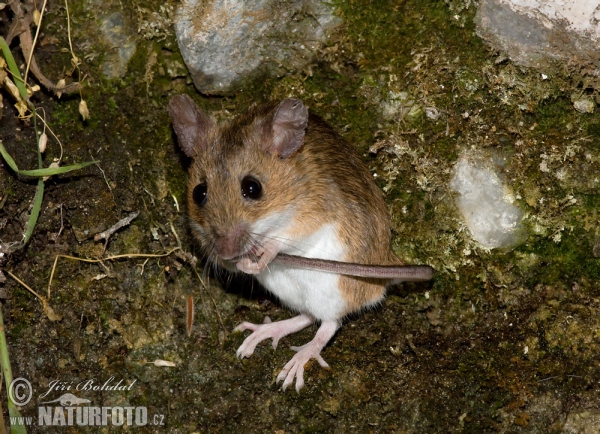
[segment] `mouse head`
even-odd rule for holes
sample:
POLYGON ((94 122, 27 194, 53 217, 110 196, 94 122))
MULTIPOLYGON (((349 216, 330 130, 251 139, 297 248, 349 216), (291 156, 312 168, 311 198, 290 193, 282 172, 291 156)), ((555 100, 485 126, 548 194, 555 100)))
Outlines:
POLYGON ((305 132, 308 122, 308 112, 302 101, 295 99, 286 99, 278 103, 270 103, 253 108, 233 121, 221 125, 201 111, 188 95, 179 95, 172 98, 168 107, 180 147, 193 162, 190 168, 188 187, 188 209, 192 229, 210 258, 228 261, 249 253, 256 253, 278 243, 285 243, 285 234, 293 225, 296 208, 303 199, 303 186, 307 181, 297 168, 302 155, 305 132))

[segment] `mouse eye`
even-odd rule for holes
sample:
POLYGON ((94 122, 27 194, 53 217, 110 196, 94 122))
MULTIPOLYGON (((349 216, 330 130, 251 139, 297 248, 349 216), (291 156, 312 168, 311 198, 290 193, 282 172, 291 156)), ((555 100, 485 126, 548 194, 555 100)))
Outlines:
POLYGON ((241 186, 242 196, 245 198, 254 200, 259 199, 262 195, 262 186, 258 180, 251 176, 247 176, 242 179, 241 186))
POLYGON ((195 186, 192 194, 194 202, 198 205, 200 206, 204 206, 206 202, 207 198, 207 187, 206 183, 202 183, 195 186))

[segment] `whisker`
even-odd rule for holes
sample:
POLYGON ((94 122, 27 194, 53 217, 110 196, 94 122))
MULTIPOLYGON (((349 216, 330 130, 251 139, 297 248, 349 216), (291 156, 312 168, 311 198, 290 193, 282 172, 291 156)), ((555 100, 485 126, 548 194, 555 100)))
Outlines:
MULTIPOLYGON (((256 241, 259 236, 261 239, 272 240, 278 241, 287 246, 293 248, 298 248, 294 245, 290 243, 295 240, 280 237, 267 235, 265 234, 259 234, 250 232, 248 233, 253 235, 256 241)), ((303 250, 297 249, 301 251, 303 250)))
POLYGON ((269 269, 269 264, 266 264, 265 266, 266 270, 270 273, 268 274, 272 274, 271 271, 270 267, 269 269))
POLYGON ((211 259, 209 254, 206 258, 202 272, 202 275, 203 279, 206 279, 209 274, 208 271, 211 265, 211 259))
MULTIPOLYGON (((267 240, 272 240, 277 241, 286 246, 297 250, 302 253, 307 253, 307 250, 300 247, 303 245, 307 248, 314 249, 315 246, 301 241, 283 237, 263 234, 252 234, 267 240)), ((318 249, 322 252, 327 254, 332 252, 323 249, 318 249)))

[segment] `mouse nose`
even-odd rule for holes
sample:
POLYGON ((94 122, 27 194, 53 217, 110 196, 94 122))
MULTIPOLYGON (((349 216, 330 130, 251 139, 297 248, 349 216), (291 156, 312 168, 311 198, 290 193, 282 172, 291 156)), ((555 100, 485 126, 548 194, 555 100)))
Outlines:
POLYGON ((242 250, 246 245, 248 238, 248 223, 239 223, 232 229, 221 235, 217 236, 215 246, 219 257, 226 260, 231 259, 245 253, 242 250))

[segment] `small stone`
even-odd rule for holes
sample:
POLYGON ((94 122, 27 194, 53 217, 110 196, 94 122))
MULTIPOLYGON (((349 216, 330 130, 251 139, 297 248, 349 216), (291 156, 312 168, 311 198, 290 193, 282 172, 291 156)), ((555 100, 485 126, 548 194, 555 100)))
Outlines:
POLYGON ((463 156, 459 160, 454 169, 454 175, 449 186, 458 193, 455 202, 473 238, 485 248, 495 248, 511 246, 517 242, 522 228, 522 211, 515 205, 509 202, 502 181, 493 168, 493 163, 476 158, 470 158, 463 156))
POLYGON ((342 21, 333 14, 333 7, 327 2, 319 0, 286 1, 272 0, 184 0, 177 12, 175 28, 180 50, 196 87, 201 92, 207 94, 224 94, 231 93, 253 80, 264 76, 279 76, 290 70, 298 70, 312 61, 314 51, 326 40, 328 36, 342 21))
POLYGON ((595 108, 596 104, 591 98, 583 97, 573 97, 571 98, 574 107, 578 112, 583 113, 593 113, 595 108))

